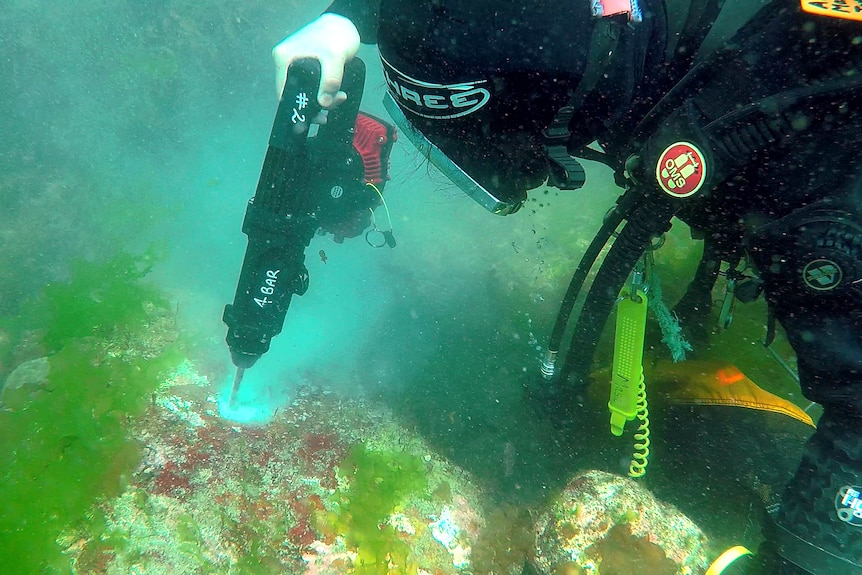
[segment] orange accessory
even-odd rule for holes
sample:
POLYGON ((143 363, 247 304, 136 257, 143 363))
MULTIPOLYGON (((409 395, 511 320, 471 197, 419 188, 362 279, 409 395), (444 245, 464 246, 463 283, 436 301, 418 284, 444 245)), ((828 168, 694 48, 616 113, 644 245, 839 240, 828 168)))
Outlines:
POLYGON ((745 375, 737 368, 731 365, 725 368, 719 369, 716 373, 717 382, 721 385, 731 385, 744 379, 745 375))
POLYGON ((660 361, 645 375, 650 387, 654 389, 653 398, 664 396, 669 403, 695 405, 722 405, 760 410, 786 415, 813 427, 814 423, 810 416, 797 405, 789 401, 771 393, 760 387, 737 368, 729 364, 719 362, 691 360, 675 364, 668 361, 660 361))
POLYGON ((801 0, 801 4, 803 11, 813 14, 836 18, 862 21, 862 0, 828 0, 824 1, 808 0, 801 0))

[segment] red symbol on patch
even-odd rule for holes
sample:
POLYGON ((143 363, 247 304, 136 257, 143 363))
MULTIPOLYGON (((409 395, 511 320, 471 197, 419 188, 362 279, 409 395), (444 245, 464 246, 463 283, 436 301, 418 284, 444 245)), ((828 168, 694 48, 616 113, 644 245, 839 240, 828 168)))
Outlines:
POLYGON ((677 142, 667 147, 661 155, 656 166, 656 178, 661 188, 669 195, 680 198, 688 197, 696 193, 702 186, 706 178, 706 165, 703 155, 697 147, 687 142, 677 142))

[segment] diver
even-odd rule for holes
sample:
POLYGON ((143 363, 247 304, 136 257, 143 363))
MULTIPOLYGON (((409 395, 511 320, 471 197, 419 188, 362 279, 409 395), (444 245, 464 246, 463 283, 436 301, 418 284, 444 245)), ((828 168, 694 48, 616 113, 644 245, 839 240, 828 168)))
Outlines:
POLYGON ((686 222, 704 239, 704 256, 697 276, 677 309, 687 328, 707 320, 711 300, 709 294, 722 261, 732 262, 745 253, 757 269, 757 278, 746 290, 749 299, 762 294, 769 304, 768 324, 781 323, 796 353, 803 394, 825 410, 755 557, 748 560, 747 573, 833 575, 862 573, 862 395, 858 386, 862 365, 862 218, 860 211, 862 128, 862 28, 858 2, 769 1, 718 49, 698 54, 724 4, 723 0, 688 0, 687 7, 669 6, 670 0, 587 0, 502 2, 498 0, 336 0, 323 14, 273 48, 280 94, 288 64, 302 57, 317 58, 323 71, 318 103, 328 109, 351 97, 340 90, 342 70, 363 43, 378 44, 393 115, 406 117, 409 134, 466 192, 492 212, 503 215, 518 211, 529 190, 546 183, 562 189, 578 189, 585 181, 577 157, 600 160, 613 167, 624 190, 611 222, 624 225, 598 274, 575 332, 582 344, 569 350, 564 367, 553 382, 562 397, 577 391, 591 358, 597 333, 609 315, 620 286, 651 240, 667 230, 674 216, 686 222))

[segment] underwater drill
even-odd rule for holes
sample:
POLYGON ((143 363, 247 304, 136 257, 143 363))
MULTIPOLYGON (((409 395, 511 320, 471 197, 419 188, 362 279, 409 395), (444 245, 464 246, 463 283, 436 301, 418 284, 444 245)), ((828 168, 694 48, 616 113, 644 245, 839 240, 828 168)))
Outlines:
POLYGON ((293 294, 302 296, 308 290, 309 278, 304 262, 306 249, 318 229, 335 232, 336 237, 353 237, 344 231, 344 222, 355 222, 357 214, 365 214, 382 200, 380 190, 387 176, 388 154, 395 137, 393 126, 359 112, 365 77, 365 65, 358 57, 346 64, 342 89, 351 96, 336 109, 326 112, 325 124, 312 123, 323 111, 317 101, 321 71, 317 59, 303 59, 290 65, 284 90, 275 117, 255 194, 248 203, 242 229, 248 240, 233 302, 225 306, 223 320, 228 328, 226 339, 233 363, 237 368, 230 399, 233 404, 245 371, 269 350, 272 338, 281 333, 293 294))

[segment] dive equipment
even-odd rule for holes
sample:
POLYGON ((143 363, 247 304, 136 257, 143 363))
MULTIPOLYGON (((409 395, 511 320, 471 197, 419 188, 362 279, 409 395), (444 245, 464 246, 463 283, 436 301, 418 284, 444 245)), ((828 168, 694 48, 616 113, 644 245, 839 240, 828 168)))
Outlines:
MULTIPOLYGON (((609 16, 603 16, 604 12, 601 2, 597 0, 593 5, 593 14, 599 18, 593 24, 586 66, 580 81, 564 107, 558 110, 549 126, 542 133, 549 174, 549 183, 561 190, 574 190, 582 188, 586 181, 585 171, 570 149, 571 132, 570 125, 575 114, 582 106, 585 100, 594 89, 610 64, 622 33, 621 28, 625 26, 627 18, 619 18, 617 12, 609 16)), ((583 156, 586 148, 576 154, 583 156)), ((590 159, 597 159, 594 153, 590 159)))
POLYGON ((772 282, 777 284, 777 298, 809 298, 824 303, 846 299, 862 300, 862 222, 856 221, 850 208, 830 200, 821 200, 766 225, 755 231, 750 247, 756 259, 760 253, 778 254, 769 262, 760 262, 761 275, 767 282, 771 276, 781 280, 772 282))
POLYGON ((621 15, 625 15, 629 21, 636 22, 641 22, 643 18, 642 10, 637 0, 591 0, 591 9, 594 17, 608 17, 621 15))
MULTIPOLYGON (((649 288, 649 304, 654 316, 658 323, 662 336, 662 341, 668 349, 674 363, 686 361, 686 352, 693 351, 693 347, 683 332, 679 319, 667 306, 664 301, 661 283, 659 276, 653 268, 650 275, 649 288)), ((652 254, 648 254, 651 259, 652 254)))
MULTIPOLYGON (((379 118, 365 113, 359 112, 356 118, 353 146, 360 154, 364 168, 364 175, 366 184, 378 185, 382 187, 389 178, 389 157, 392 147, 397 140, 397 135, 393 127, 379 118)), ((384 199, 380 195, 381 202, 384 199)))
POLYGON ((246 368, 242 367, 237 367, 233 383, 231 389, 228 405, 234 405, 246 368))
POLYGON ((643 350, 647 313, 647 295, 640 289, 635 292, 624 292, 617 307, 617 315, 610 399, 607 405, 611 413, 610 422, 612 435, 621 436, 626 422, 634 419, 637 411, 638 382, 643 379, 643 350))
POLYGON ((391 248, 397 247, 396 240, 395 240, 391 214, 385 199, 380 191, 374 183, 369 181, 365 185, 371 187, 377 193, 386 213, 389 228, 385 230, 378 228, 374 214, 374 210, 369 208, 371 219, 371 228, 365 233, 365 241, 372 247, 378 248, 387 245, 391 248), (383 241, 375 241, 371 239, 374 233, 380 234, 383 241))
POLYGON ((639 477, 645 474, 649 453, 649 422, 643 368, 643 354, 648 302, 646 294, 643 289, 643 269, 635 271, 633 285, 621 294, 617 309, 617 315, 610 396, 609 403, 611 433, 616 436, 622 436, 626 422, 637 418, 642 422, 635 436, 635 444, 629 471, 630 477, 639 477))
MULTIPOLYGON (((248 369, 269 349, 271 338, 281 332, 291 297, 304 293, 308 285, 308 275, 304 265, 304 252, 318 226, 307 185, 310 176, 307 165, 307 141, 312 118, 318 115, 321 109, 314 96, 318 90, 320 71, 317 61, 303 60, 291 65, 282 97, 277 110, 255 195, 248 203, 242 230, 249 238, 233 303, 225 307, 223 318, 228 327, 227 341, 233 362, 238 368, 248 369)), ((352 83, 353 74, 347 74, 347 82, 352 83)), ((242 378, 239 373, 235 385, 242 378)))
POLYGON ((470 197, 491 213, 498 215, 507 215, 517 212, 523 204, 523 200, 504 200, 496 197, 467 173, 427 138, 409 121, 391 95, 387 92, 382 103, 393 120, 423 157, 427 159, 457 186, 470 197))
POLYGON ((850 2, 843 0, 831 0, 827 1, 819 0, 800 0, 802 9, 806 12, 823 16, 835 18, 854 20, 858 22, 862 21, 862 11, 860 11, 858 3, 850 2))
POLYGON ((712 298, 712 293, 721 272, 722 263, 730 259, 712 237, 705 237, 703 241, 702 254, 694 275, 688 285, 684 294, 674 307, 674 313, 686 327, 686 331, 695 343, 701 343, 705 342, 711 329, 708 325, 711 320, 710 315, 713 303, 712 298))
POLYGON ((670 39, 666 53, 670 62, 668 69, 686 70, 690 69, 691 65, 723 7, 725 0, 691 0, 686 19, 681 32, 670 39))
POLYGON ((781 495, 780 505, 767 528, 769 535, 768 540, 774 544, 778 556, 790 562, 806 573, 837 575, 857 575, 862 572, 862 541, 858 529, 862 523, 862 486, 859 481, 862 476, 862 422, 857 414, 850 414, 841 407, 827 404, 814 432, 804 448, 801 464, 781 495))
POLYGON ((735 292, 737 283, 737 276, 733 269, 729 269, 727 273, 727 281, 725 287, 725 292, 719 314, 718 322, 720 329, 725 330, 729 328, 732 322, 734 314, 736 298, 735 292))
POLYGON ((283 94, 275 116, 267 150, 254 196, 248 203, 242 231, 249 237, 233 303, 225 306, 223 319, 229 329, 226 339, 236 371, 230 399, 235 399, 244 372, 269 350, 271 339, 281 332, 292 296, 304 294, 308 287, 308 274, 304 264, 304 251, 319 228, 332 229, 347 215, 361 213, 377 205, 388 171, 388 154, 395 137, 394 128, 378 119, 358 113, 366 75, 364 63, 356 57, 346 65, 342 87, 351 97, 341 105, 328 112, 326 124, 320 125, 310 123, 321 111, 316 96, 320 79, 320 64, 314 59, 299 60, 290 66, 283 94))
MULTIPOLYGON (((862 80, 858 66, 841 66, 841 52, 835 53, 836 67, 818 66, 809 85, 799 88, 806 76, 790 78, 765 98, 763 90, 746 91, 740 107, 728 109, 713 90, 700 94, 697 86, 720 87, 721 83, 710 84, 709 76, 722 68, 716 64, 735 61, 745 66, 744 41, 735 44, 694 69, 654 107, 634 133, 626 129, 622 146, 602 145, 618 157, 639 158, 640 169, 625 173, 628 207, 617 206, 613 227, 604 224, 578 266, 562 304, 542 369, 543 376, 554 377, 565 392, 577 387, 590 370, 596 343, 616 300, 650 232, 661 228, 677 213, 688 222, 691 215, 701 215, 705 230, 730 215, 728 229, 715 234, 729 245, 715 246, 720 257, 702 265, 698 297, 707 301, 689 301, 691 311, 709 312, 709 296, 723 260, 736 265, 728 246, 752 229, 736 225, 735 212, 708 212, 710 208, 739 199, 749 176, 763 164, 774 168, 787 159, 796 143, 815 147, 814 136, 842 123, 842 118, 859 111, 862 80), (680 136, 703 152, 710 174, 701 191, 702 203, 662 196, 650 168, 661 168, 653 159, 675 141, 680 136), (591 268, 621 222, 626 222, 602 262, 583 302, 562 370, 556 368, 559 341, 591 268), (690 213, 686 204, 707 210, 690 213)), ((858 354, 849 365, 821 369, 809 361, 809 379, 828 387, 827 377, 841 369, 846 370, 845 388, 838 389, 835 430, 823 432, 823 420, 785 497, 777 522, 775 539, 780 554, 812 573, 861 573, 859 532, 840 523, 862 524, 860 472, 858 397, 847 384, 858 383, 858 354), (837 419, 854 417, 839 427, 837 419)), ((789 317, 805 328, 805 321, 822 328, 816 313, 820 308, 838 312, 857 308, 862 292, 862 245, 859 224, 837 215, 809 212, 776 224, 766 239, 758 267, 772 289, 767 295, 780 294, 784 321, 789 317), (789 297, 805 306, 783 306, 789 297), (782 276, 768 277, 774 267, 782 276)), ((728 320, 733 297, 756 298, 764 284, 759 278, 735 278, 724 316, 728 320)), ((776 219, 812 197, 780 198, 773 203, 762 202, 765 208, 754 216, 776 219)), ((834 334, 858 334, 858 315, 832 322, 834 334)), ((767 15, 796 12, 783 3, 774 1, 762 11, 767 15)), ((737 555, 709 572, 718 573, 748 551, 737 549, 737 555)), ((796 333, 814 340, 819 336, 797 328, 796 333)), ((725 70, 723 86, 737 78, 725 70)), ((826 145, 841 147, 838 136, 826 145)), ((762 73, 764 69, 752 66, 745 71, 762 73)), ((738 83, 749 86, 743 74, 738 83)), ((743 33, 757 34, 757 26, 743 33)), ((675 188, 662 186, 667 195, 675 188)), ((851 159, 846 174, 854 167, 851 159)), ((817 54, 831 54, 825 48, 817 54)))
POLYGON ((617 200, 617 204, 605 217, 602 225, 585 252, 574 272, 562 301, 550 336, 547 350, 542 365, 542 374, 545 379, 553 379, 557 374, 557 367, 558 355, 569 319, 587 278, 590 270, 598 258, 602 250, 624 218, 629 202, 624 202, 625 198, 633 199, 633 194, 625 194, 617 200))
MULTIPOLYGON (((579 82, 566 105, 557 112, 551 123, 543 132, 545 150, 549 171, 549 183, 562 190, 580 189, 585 184, 586 176, 578 158, 587 159, 604 163, 616 171, 620 169, 608 155, 572 141, 572 120, 601 80, 606 75, 616 53, 619 40, 626 26, 642 21, 642 13, 637 1, 590 0, 595 21, 591 35, 586 66, 579 82)), ((691 0, 686 21, 679 34, 668 42, 667 64, 658 72, 673 93, 679 78, 676 71, 687 71, 723 6, 725 0, 691 0)), ((692 74, 688 81, 702 80, 704 69, 699 69, 697 74, 692 74)), ((677 100, 665 98, 663 102, 667 104, 677 100)), ((654 109, 653 114, 660 112, 654 109)))
POLYGON ((744 557, 752 555, 752 552, 743 546, 737 545, 726 550, 720 554, 707 570, 705 575, 722 575, 729 566, 744 557))
MULTIPOLYGON (((717 52, 710 62, 697 65, 648 113, 635 131, 634 146, 618 181, 625 181, 626 190, 588 248, 574 273, 561 305, 542 367, 542 374, 547 379, 563 379, 576 372, 581 376, 588 373, 599 334, 628 275, 652 237, 669 230, 671 218, 679 212, 688 200, 660 190, 652 170, 659 171, 657 157, 678 142, 688 143, 703 156, 709 168, 709 174, 697 196, 711 194, 713 189, 743 168, 752 156, 778 146, 784 147, 806 131, 792 128, 794 114, 809 113, 809 126, 840 113, 850 98, 859 98, 862 75, 838 76, 810 86, 790 89, 764 98, 708 121, 687 97, 707 81, 711 67, 732 61, 737 52, 733 48, 717 52), (583 302, 563 367, 559 368, 557 355, 571 314, 590 271, 616 229, 626 221, 598 269, 591 288, 583 302)), ((830 276, 820 266, 810 276, 820 283, 830 276)), ((715 264, 709 266, 701 283, 714 282, 715 264)))
MULTIPOLYGON (((624 195, 638 196, 649 193, 650 199, 642 202, 628 215, 627 220, 599 266, 578 317, 563 367, 558 377, 565 378, 572 374, 585 375, 589 370, 599 336, 618 296, 631 271, 653 238, 664 233, 670 228, 671 218, 680 208, 681 201, 659 196, 655 191, 647 190, 640 186, 630 187, 624 195)), ((601 251, 602 245, 595 252, 601 251)))
POLYGON ((649 414, 645 381, 642 375, 637 386, 637 405, 636 418, 641 422, 634 434, 634 441, 632 457, 630 462, 628 476, 634 478, 642 477, 646 472, 646 468, 648 464, 650 452, 649 448, 650 444, 649 414))

